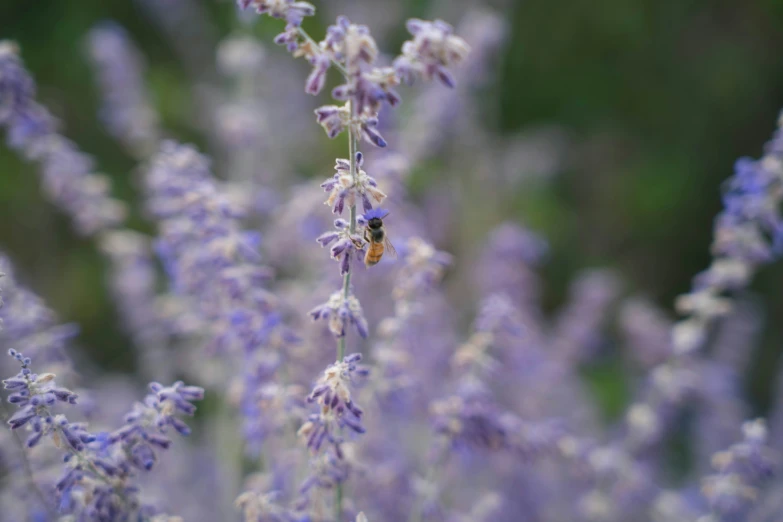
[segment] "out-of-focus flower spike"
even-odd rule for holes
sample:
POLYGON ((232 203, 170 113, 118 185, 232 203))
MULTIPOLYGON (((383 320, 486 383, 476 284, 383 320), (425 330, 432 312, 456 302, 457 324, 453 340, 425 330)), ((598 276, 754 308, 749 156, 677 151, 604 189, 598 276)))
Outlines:
POLYGON ((256 12, 260 14, 266 14, 272 17, 284 19, 290 24, 298 27, 306 17, 315 15, 315 7, 308 2, 292 0, 237 0, 238 6, 242 9, 255 8, 256 12))
POLYGON ((106 177, 93 173, 93 159, 79 151, 73 143, 56 133, 54 118, 34 100, 35 93, 33 80, 23 66, 16 46, 8 41, 0 41, 0 126, 7 130, 9 146, 39 164, 44 193, 56 204, 72 217, 79 232, 86 235, 91 235, 120 223, 125 218, 125 208, 122 203, 110 197, 110 185, 106 177))
POLYGON ((430 80, 436 77, 448 87, 453 87, 455 83, 453 77, 445 67, 461 63, 469 53, 470 49, 467 43, 461 38, 453 34, 453 28, 448 24, 440 20, 432 22, 416 19, 411 19, 406 26, 414 38, 404 43, 401 56, 395 60, 394 65, 397 75, 407 83, 411 84, 416 76, 420 76, 426 80, 430 80))
POLYGON ((95 27, 88 33, 87 50, 96 70, 103 98, 101 116, 110 133, 122 142, 137 157, 145 159, 156 149, 160 136, 157 114, 151 105, 144 84, 144 65, 140 54, 134 46, 125 30, 117 24, 106 22, 95 27))

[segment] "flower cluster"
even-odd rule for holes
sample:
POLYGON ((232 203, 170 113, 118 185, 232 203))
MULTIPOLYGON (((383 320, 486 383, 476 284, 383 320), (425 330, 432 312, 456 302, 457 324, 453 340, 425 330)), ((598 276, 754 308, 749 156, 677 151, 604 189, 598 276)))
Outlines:
POLYGON ((347 203, 348 207, 355 207, 358 201, 362 202, 362 207, 365 212, 373 209, 372 200, 379 204, 386 198, 386 194, 378 188, 377 182, 362 169, 364 162, 362 152, 356 152, 354 163, 345 159, 337 159, 335 166, 336 174, 320 185, 329 196, 325 203, 331 207, 334 214, 342 214, 347 203))
POLYGON ((783 199, 783 176, 780 141, 781 133, 780 128, 767 146, 765 156, 757 161, 742 159, 736 164, 734 176, 727 182, 724 197, 724 209, 716 220, 712 248, 715 258, 707 270, 696 276, 692 292, 676 298, 676 309, 686 317, 672 325, 668 358, 651 370, 649 384, 642 399, 632 405, 627 416, 628 435, 637 449, 661 442, 666 430, 672 423, 679 408, 687 398, 696 396, 700 382, 693 360, 695 353, 707 340, 709 327, 719 318, 726 316, 733 308, 728 292, 737 290, 747 285, 751 276, 760 264, 771 261, 775 256, 774 239, 777 229, 777 208, 783 199))
POLYGON ((749 509, 757 498, 761 487, 765 485, 777 470, 780 457, 766 446, 768 435, 766 424, 762 418, 742 424, 743 441, 733 445, 726 450, 715 454, 712 460, 716 473, 705 478, 702 490, 711 508, 714 522, 720 522, 746 519, 749 509))
MULTIPOLYGON (((721 295, 727 291, 740 289, 747 285, 751 276, 758 266, 772 261, 780 256, 783 225, 780 212, 780 204, 783 198, 783 131, 779 128, 766 147, 765 155, 760 159, 741 158, 735 165, 735 175, 724 184, 724 209, 715 220, 714 235, 712 250, 715 257, 710 267, 695 278, 692 292, 679 298, 677 304, 678 311, 689 316, 678 323, 673 330, 673 348, 678 353, 688 353, 699 348, 705 340, 707 328, 714 319, 726 315, 731 309, 729 302, 721 295)), ((783 115, 778 125, 783 127, 783 115)))
POLYGON ((74 451, 83 450, 84 444, 94 440, 79 424, 71 425, 63 415, 53 417, 48 410, 59 401, 68 404, 76 404, 77 394, 56 385, 53 373, 37 374, 33 373, 30 367, 31 359, 11 348, 8 353, 21 364, 21 370, 16 376, 3 381, 4 389, 9 390, 8 402, 21 409, 8 419, 8 424, 12 430, 28 425, 33 428, 31 435, 27 438, 26 447, 31 448, 38 444, 44 435, 50 435, 56 440, 59 447, 63 438, 74 451))
POLYGON ((298 385, 287 385, 274 377, 283 363, 288 352, 300 343, 300 338, 286 326, 279 313, 273 312, 267 316, 264 325, 257 335, 263 342, 264 349, 246 353, 241 374, 241 385, 237 385, 242 394, 239 399, 240 409, 244 422, 243 433, 245 444, 245 453, 252 456, 260 455, 269 436, 283 431, 292 418, 301 418, 303 387, 298 385))
POLYGON ((361 262, 365 254, 363 243, 364 239, 360 235, 350 233, 350 224, 346 221, 342 219, 337 219, 334 223, 336 231, 328 232, 323 234, 316 239, 323 248, 333 243, 330 249, 330 256, 334 259, 340 261, 340 274, 344 275, 350 272, 351 260, 351 256, 355 255, 356 261, 361 262))
POLYGON ((508 447, 508 427, 504 425, 503 418, 493 405, 482 398, 477 397, 468 392, 465 397, 458 395, 433 403, 432 410, 436 432, 445 435, 454 446, 467 445, 471 447, 492 450, 498 450, 508 447))
POLYGON ((242 230, 240 219, 245 213, 220 188, 210 172, 207 160, 191 147, 165 142, 150 167, 147 177, 150 210, 160 221, 160 236, 155 247, 173 285, 173 294, 184 301, 194 317, 192 334, 206 335, 208 353, 241 355, 242 368, 223 368, 235 376, 240 392, 247 452, 256 455, 268 432, 274 431, 273 412, 264 413, 257 388, 267 383, 280 363, 280 357, 275 351, 285 352, 286 348, 298 342, 298 338, 284 324, 279 313, 276 298, 261 286, 271 277, 269 269, 258 264, 258 233, 242 230))
POLYGON ((259 256, 257 252, 258 234, 241 230, 239 220, 244 212, 220 190, 210 172, 207 160, 191 147, 166 142, 148 170, 147 183, 150 210, 160 221, 160 236, 155 247, 173 284, 173 291, 195 306, 198 314, 207 319, 213 330, 211 344, 216 351, 242 346, 250 352, 263 341, 257 334, 273 304, 273 297, 258 285, 270 276, 267 269, 257 264, 259 256))
POLYGON ((345 426, 360 434, 366 432, 361 423, 363 412, 355 403, 352 398, 351 388, 357 384, 356 380, 366 378, 369 374, 369 368, 356 364, 362 359, 361 354, 352 354, 331 365, 327 368, 315 387, 307 398, 307 402, 319 404, 319 412, 310 416, 307 421, 299 430, 299 435, 306 439, 308 447, 317 452, 326 440, 333 445, 338 458, 342 458, 342 451, 340 446, 342 442, 341 428, 345 426))
POLYGON ((337 338, 344 338, 349 325, 353 326, 361 337, 367 337, 369 330, 368 324, 363 314, 359 300, 355 296, 350 294, 346 296, 344 292, 339 291, 332 294, 328 301, 312 309, 309 313, 313 320, 327 319, 330 332, 337 338))
POLYGON ((170 427, 182 435, 189 435, 190 429, 176 414, 193 415, 195 408, 192 402, 203 398, 204 390, 178 382, 168 388, 154 382, 150 386, 152 392, 125 417, 125 426, 111 433, 89 434, 86 424, 70 422, 65 415, 53 413, 57 403, 76 404, 78 395, 56 384, 52 373, 35 374, 31 368, 31 359, 12 349, 8 353, 21 364, 21 370, 16 376, 3 381, 4 388, 11 392, 7 400, 20 409, 7 420, 11 430, 26 428, 30 434, 24 443, 28 449, 38 445, 44 437, 49 437, 56 447, 65 451, 65 470, 55 484, 60 511, 87 521, 125 520, 134 515, 149 516, 157 514, 153 506, 144 506, 140 500, 135 470, 149 471, 157 459, 156 449, 168 449, 173 442, 165 435, 170 427))
POLYGON ((404 43, 401 56, 394 61, 394 68, 398 76, 404 81, 409 84, 413 83, 415 77, 420 76, 427 80, 437 78, 448 87, 454 87, 455 82, 447 67, 461 63, 466 57, 470 50, 466 42, 461 38, 455 35, 452 26, 441 20, 431 22, 412 18, 405 26, 414 38, 404 43))

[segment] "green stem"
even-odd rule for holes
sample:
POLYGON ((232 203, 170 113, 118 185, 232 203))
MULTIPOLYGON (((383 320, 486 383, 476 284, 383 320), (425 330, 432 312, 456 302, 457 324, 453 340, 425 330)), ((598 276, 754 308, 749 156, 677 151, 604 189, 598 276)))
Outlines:
POLYGON ((337 484, 335 492, 335 522, 340 522, 342 514, 343 508, 343 483, 341 482, 337 484))

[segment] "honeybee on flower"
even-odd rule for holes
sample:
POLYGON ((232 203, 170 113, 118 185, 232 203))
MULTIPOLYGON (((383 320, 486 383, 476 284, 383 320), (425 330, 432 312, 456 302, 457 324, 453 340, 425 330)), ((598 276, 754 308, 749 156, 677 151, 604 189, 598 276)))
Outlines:
POLYGON ((391 256, 396 257, 396 251, 388 236, 384 226, 383 219, 389 214, 388 210, 377 208, 366 212, 358 218, 358 223, 365 226, 363 238, 368 246, 364 259, 364 263, 368 267, 375 265, 380 261, 385 252, 388 252, 391 256))

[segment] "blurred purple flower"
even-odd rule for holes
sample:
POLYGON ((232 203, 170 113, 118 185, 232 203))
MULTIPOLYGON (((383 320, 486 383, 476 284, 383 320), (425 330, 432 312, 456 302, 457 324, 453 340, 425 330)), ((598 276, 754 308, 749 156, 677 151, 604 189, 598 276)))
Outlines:
POLYGON ((106 22, 95 27, 88 33, 87 44, 87 51, 96 71, 103 99, 101 116, 110 134, 121 141, 130 152, 141 158, 145 158, 154 152, 157 146, 160 134, 157 114, 151 106, 144 84, 144 66, 142 58, 126 31, 120 26, 111 22, 106 22))

